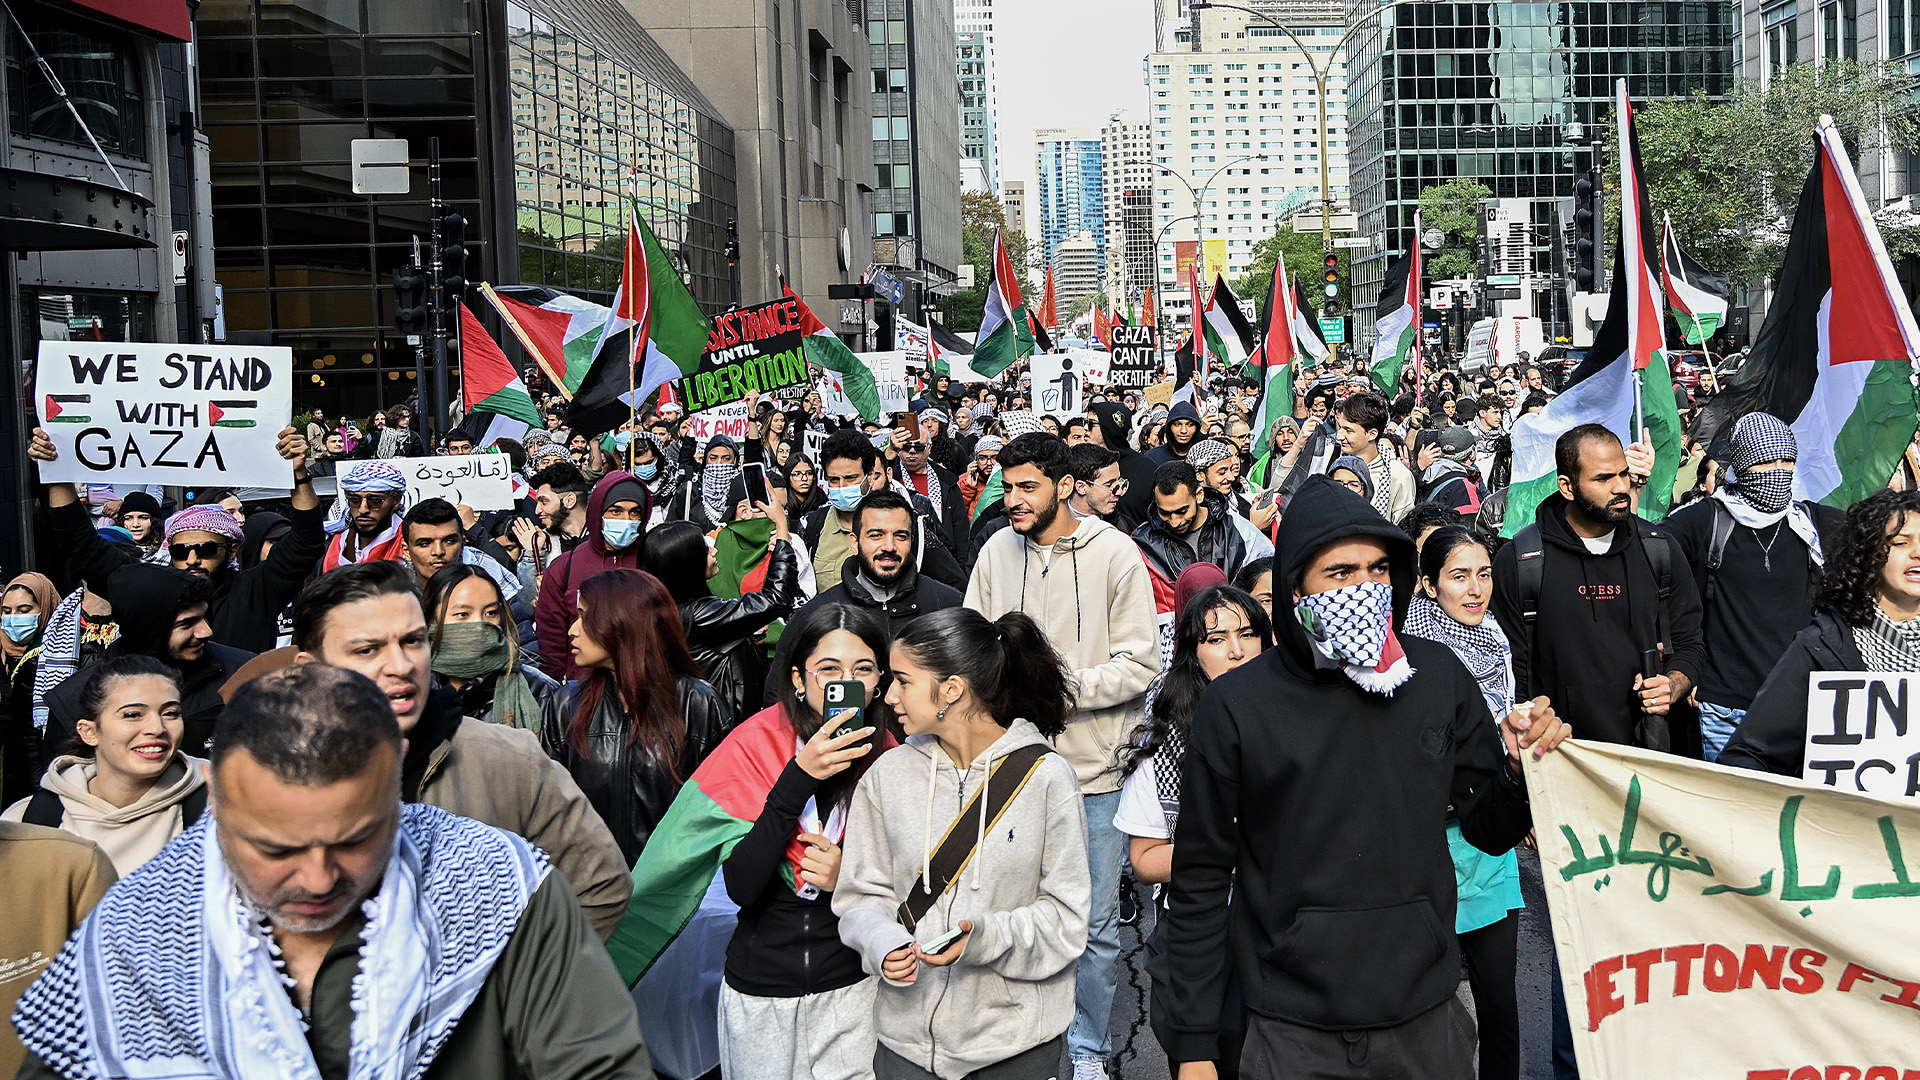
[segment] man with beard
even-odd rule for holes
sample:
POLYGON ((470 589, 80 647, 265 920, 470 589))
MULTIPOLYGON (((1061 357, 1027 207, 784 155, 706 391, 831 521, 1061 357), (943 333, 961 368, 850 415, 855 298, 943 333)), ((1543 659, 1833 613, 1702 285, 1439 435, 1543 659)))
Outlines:
POLYGON ((1242 531, 1225 500, 1207 488, 1191 465, 1183 461, 1163 466, 1157 471, 1153 488, 1154 517, 1131 534, 1153 575, 1156 594, 1161 596, 1164 615, 1171 613, 1172 589, 1180 574, 1195 562, 1211 562, 1231 578, 1251 559, 1273 554, 1272 544, 1262 536, 1242 531))
POLYGON ((586 539, 589 528, 587 502, 590 486, 578 468, 569 462, 556 462, 534 473, 528 482, 535 492, 536 513, 544 529, 558 545, 559 551, 571 551, 586 539))
POLYGON ((1180 401, 1169 409, 1165 441, 1146 454, 1156 467, 1184 459, 1199 437, 1201 430, 1199 413, 1191 401, 1180 401))
MULTIPOLYGON (((857 429, 847 427, 828 437, 821 452, 820 476, 829 504, 804 517, 798 532, 811 557, 816 583, 825 591, 839 584, 841 574, 854 555, 854 514, 863 499, 877 491, 890 490, 885 460, 869 439, 857 429)), ((912 509, 920 523, 917 568, 920 573, 956 588, 967 579, 957 556, 947 545, 929 501, 902 486, 896 490, 912 509)))
POLYGON ((530 842, 430 806, 402 804, 405 740, 379 690, 363 676, 324 665, 303 665, 264 676, 240 689, 218 732, 210 775, 218 807, 106 898, 21 1002, 15 1018, 30 1057, 21 1075, 36 1078, 89 1076, 226 1078, 379 1075, 496 1080, 518 1077, 651 1077, 631 1000, 564 878, 530 842))
POLYGON ((325 527, 332 537, 321 560, 322 573, 343 566, 375 561, 397 561, 405 558, 405 546, 398 519, 406 512, 406 479, 399 469, 383 459, 359 463, 338 481, 340 491, 325 527))
MULTIPOLYGON (((239 651, 260 652, 276 647, 278 617, 308 577, 324 548, 323 513, 306 468, 307 441, 290 427, 281 431, 277 449, 283 458, 293 463, 294 486, 287 518, 292 527, 265 559, 243 571, 236 562, 243 532, 240 522, 218 505, 192 507, 174 514, 165 524, 165 549, 171 566, 202 578, 212 587, 207 616, 214 640, 239 651)), ((95 593, 114 602, 106 583, 113 573, 137 559, 101 538, 73 484, 67 483, 47 484, 47 511, 58 547, 67 555, 71 569, 95 593)), ((41 461, 54 461, 58 453, 44 429, 35 428, 28 456, 41 461)))
POLYGON ((1053 746, 1077 770, 1086 814, 1093 908, 1090 912, 1087 949, 1079 962, 1075 1017, 1066 1037, 1077 1076, 1104 1077, 1119 950, 1119 877, 1126 839, 1113 825, 1122 782, 1116 753, 1142 719, 1146 692, 1161 667, 1153 593, 1136 547, 1100 518, 1079 518, 1065 505, 1076 485, 1066 446, 1055 436, 1032 432, 1013 439, 999 454, 1009 526, 984 542, 967 590, 965 605, 992 619, 1018 609, 1032 617, 1064 660, 1078 688, 1077 711, 1053 746))

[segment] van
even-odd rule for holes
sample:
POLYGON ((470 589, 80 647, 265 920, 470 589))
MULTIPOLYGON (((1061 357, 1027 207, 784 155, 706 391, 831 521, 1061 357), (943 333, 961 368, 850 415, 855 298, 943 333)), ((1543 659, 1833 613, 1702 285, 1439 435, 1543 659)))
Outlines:
POLYGON ((1508 316, 1478 320, 1469 330, 1460 369, 1463 374, 1476 374, 1486 371, 1491 364, 1497 364, 1505 368, 1520 362, 1520 353, 1526 353, 1530 359, 1539 357, 1547 344, 1540 319, 1528 316, 1508 316))

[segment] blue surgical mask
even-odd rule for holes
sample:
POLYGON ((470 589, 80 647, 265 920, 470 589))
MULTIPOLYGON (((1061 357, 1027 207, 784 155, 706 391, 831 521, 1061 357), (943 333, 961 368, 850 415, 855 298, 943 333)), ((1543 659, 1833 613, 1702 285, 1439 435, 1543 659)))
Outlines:
POLYGON ((650 462, 635 467, 635 475, 642 480, 650 480, 655 479, 659 471, 659 464, 655 462, 650 462))
POLYGON ((641 527, 641 522, 630 520, 604 520, 601 529, 602 535, 608 546, 616 550, 623 550, 633 544, 638 538, 641 527))
POLYGON ((0 632, 4 632, 7 638, 17 644, 24 644, 39 632, 39 615, 30 613, 0 615, 0 632))
POLYGON ((859 484, 842 487, 827 486, 826 490, 828 502, 834 509, 849 513, 855 509, 865 495, 859 484))

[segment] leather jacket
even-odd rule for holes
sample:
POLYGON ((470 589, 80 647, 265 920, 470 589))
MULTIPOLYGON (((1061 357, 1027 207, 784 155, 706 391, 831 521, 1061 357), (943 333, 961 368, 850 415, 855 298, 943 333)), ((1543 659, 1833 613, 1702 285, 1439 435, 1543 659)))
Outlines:
POLYGON ((756 701, 765 678, 764 646, 753 637, 777 619, 790 615, 797 595, 797 559, 791 543, 780 539, 771 545, 764 583, 759 591, 734 598, 701 595, 679 601, 679 609, 689 648, 705 678, 733 717, 747 716, 749 701, 756 701))
POLYGON ((1209 562, 1220 567, 1231 577, 1247 562, 1247 545, 1230 517, 1231 512, 1224 499, 1210 493, 1204 499, 1209 519, 1196 533, 1183 536, 1176 534, 1157 518, 1144 523, 1133 532, 1132 538, 1138 545, 1149 568, 1158 576, 1170 582, 1175 581, 1183 571, 1196 562, 1209 562))
POLYGON ((565 767, 618 842, 630 870, 688 777, 734 726, 735 718, 706 681, 682 675, 675 680, 685 725, 685 739, 679 760, 670 769, 641 745, 628 742, 629 720, 615 693, 605 693, 586 726, 584 751, 577 751, 568 734, 582 682, 569 682, 544 710, 541 741, 548 754, 565 767))

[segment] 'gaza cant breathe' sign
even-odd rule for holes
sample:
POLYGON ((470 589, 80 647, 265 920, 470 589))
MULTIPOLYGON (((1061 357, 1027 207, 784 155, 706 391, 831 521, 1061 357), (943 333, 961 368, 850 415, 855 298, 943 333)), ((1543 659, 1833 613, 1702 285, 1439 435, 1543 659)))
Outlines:
POLYGON ((58 459, 39 466, 44 481, 101 484, 128 482, 166 485, 289 488, 293 466, 277 453, 278 434, 291 417, 291 350, 284 347, 102 342, 44 341, 39 348, 35 388, 40 421, 57 448, 58 459))

